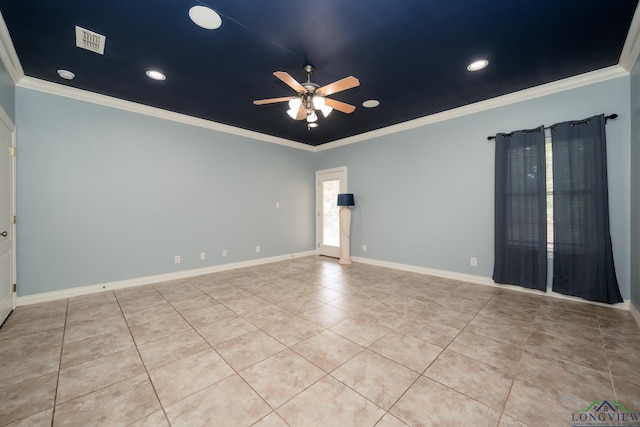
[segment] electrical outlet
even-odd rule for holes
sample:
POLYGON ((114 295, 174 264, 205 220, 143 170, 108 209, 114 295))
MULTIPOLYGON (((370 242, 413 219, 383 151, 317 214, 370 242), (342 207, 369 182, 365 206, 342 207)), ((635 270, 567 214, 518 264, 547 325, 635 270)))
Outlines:
POLYGON ((201 260, 205 260, 206 256, 206 253, 205 252, 201 252, 200 254, 200 258, 201 260))
POLYGON ((471 257, 470 260, 470 265, 473 266, 477 266, 477 258, 475 257, 471 257))
POLYGON ((367 251, 367 246, 368 245, 364 244, 362 246, 362 251, 365 252, 367 251))
POLYGON ((181 263, 181 259, 180 255, 176 255, 174 259, 175 264, 179 264, 181 263))
POLYGON ((228 256, 227 255, 227 251, 226 249, 222 251, 223 258, 224 257, 228 256))
POLYGON ((257 246, 256 247, 256 253, 259 253, 261 249, 259 245, 257 246))
POLYGON ((280 203, 278 202, 277 203, 276 201, 275 206, 277 210, 280 206, 280 203))

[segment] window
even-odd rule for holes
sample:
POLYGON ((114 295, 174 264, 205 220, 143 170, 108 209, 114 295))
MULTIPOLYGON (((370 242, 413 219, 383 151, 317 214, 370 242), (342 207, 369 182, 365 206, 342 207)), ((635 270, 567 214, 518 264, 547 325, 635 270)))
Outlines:
POLYGON ((493 279, 497 283, 514 284, 534 289, 545 290, 547 279, 547 247, 546 243, 548 230, 546 218, 547 201, 546 196, 546 170, 545 136, 543 126, 538 128, 497 135, 496 153, 495 200, 495 259, 493 279))
POLYGON ((586 119, 555 124, 546 131, 543 127, 496 134, 495 213, 495 258, 493 278, 496 283, 514 284, 525 287, 545 291, 549 254, 553 256, 553 291, 560 293, 606 303, 622 302, 615 271, 609 225, 605 122, 603 114, 586 119))
POLYGON ((553 285, 552 289, 556 292, 601 302, 610 303, 622 302, 615 271, 609 223, 605 118, 603 114, 582 120, 559 123, 550 128, 553 147, 553 223, 554 231, 553 254, 553 285))
POLYGON ((553 212, 553 162, 551 136, 546 136, 545 141, 546 176, 546 206, 547 228, 547 250, 550 256, 552 256, 554 245, 554 235, 553 212))

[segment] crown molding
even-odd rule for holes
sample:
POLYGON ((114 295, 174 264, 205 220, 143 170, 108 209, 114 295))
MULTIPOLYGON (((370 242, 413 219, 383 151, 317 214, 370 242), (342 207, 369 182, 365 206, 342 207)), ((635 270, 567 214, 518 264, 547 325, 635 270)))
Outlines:
POLYGON ((18 87, 82 101, 158 118, 198 127, 226 133, 307 151, 315 151, 315 147, 297 142, 223 124, 191 116, 116 98, 54 83, 30 77, 22 77, 16 86, 18 87))
POLYGON ((619 65, 623 67, 629 74, 640 57, 640 3, 635 12, 620 56, 619 65))
POLYGON ((486 100, 379 129, 317 146, 313 146, 293 141, 185 115, 116 98, 29 77, 22 77, 16 86, 24 88, 141 114, 199 127, 254 139, 312 152, 319 152, 416 128, 536 98, 612 79, 630 74, 624 67, 617 65, 602 69, 486 100))
MULTIPOLYGON (((408 130, 528 100, 628 75, 630 70, 621 65, 617 65, 493 98, 394 125, 316 146, 312 146, 294 141, 194 117, 83 90, 30 77, 25 77, 12 45, 12 43, 7 44, 4 36, 8 37, 4 20, 0 19, 0 57, 14 79, 19 78, 16 86, 73 99, 199 127, 311 152, 319 152, 408 130)), ((633 48, 627 42, 623 51, 634 52, 636 59, 640 50, 640 40, 635 36, 633 48)), ((631 33, 640 34, 640 6, 635 15, 631 33)), ((631 55, 626 53, 627 59, 631 55)))
POLYGON ((404 131, 492 109, 580 87, 624 76, 630 75, 622 66, 618 65, 602 69, 523 90, 449 110, 368 132, 328 143, 317 147, 317 152, 331 149, 404 131))
POLYGON ((24 76, 24 72, 21 65, 4 19, 0 12, 0 58, 12 79, 14 84, 17 84, 24 76))
POLYGON ((172 121, 231 134, 312 152, 319 152, 416 128, 536 98, 628 75, 629 73, 624 67, 617 65, 602 69, 486 100, 379 129, 317 146, 312 146, 294 141, 276 137, 215 122, 115 98, 30 77, 22 77, 16 86, 20 87, 105 106, 172 121))

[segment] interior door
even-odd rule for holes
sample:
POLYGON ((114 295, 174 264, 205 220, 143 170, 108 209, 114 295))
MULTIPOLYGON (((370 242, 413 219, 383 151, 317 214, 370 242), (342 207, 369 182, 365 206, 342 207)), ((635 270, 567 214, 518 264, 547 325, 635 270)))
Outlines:
POLYGON ((14 204, 13 189, 13 155, 14 151, 13 138, 13 133, 7 126, 3 120, 0 120, 0 326, 12 310, 14 306, 14 295, 12 287, 13 281, 13 270, 14 266, 13 251, 14 230, 13 219, 14 212, 13 208, 14 204))
POLYGON ((340 193, 345 193, 347 188, 346 176, 346 166, 341 168, 329 169, 316 172, 317 189, 316 190, 317 221, 316 225, 317 233, 317 246, 319 254, 338 258, 340 256, 339 251, 339 210, 337 206, 337 195, 340 193))

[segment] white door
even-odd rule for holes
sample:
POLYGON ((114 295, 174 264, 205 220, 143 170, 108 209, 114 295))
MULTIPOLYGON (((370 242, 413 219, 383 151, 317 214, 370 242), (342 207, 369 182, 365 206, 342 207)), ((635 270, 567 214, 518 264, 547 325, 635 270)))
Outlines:
POLYGON ((347 174, 346 167, 329 169, 316 172, 317 189, 316 190, 317 222, 316 226, 317 232, 317 246, 319 254, 338 258, 340 256, 339 243, 339 210, 337 206, 337 195, 346 192, 347 188, 346 178, 347 174))
POLYGON ((13 156, 14 150, 13 133, 7 126, 5 122, 6 118, 0 116, 0 162, 0 326, 12 310, 14 306, 14 295, 12 287, 13 283, 13 271, 14 265, 13 252, 14 229, 13 220, 14 211, 13 182, 13 156))

